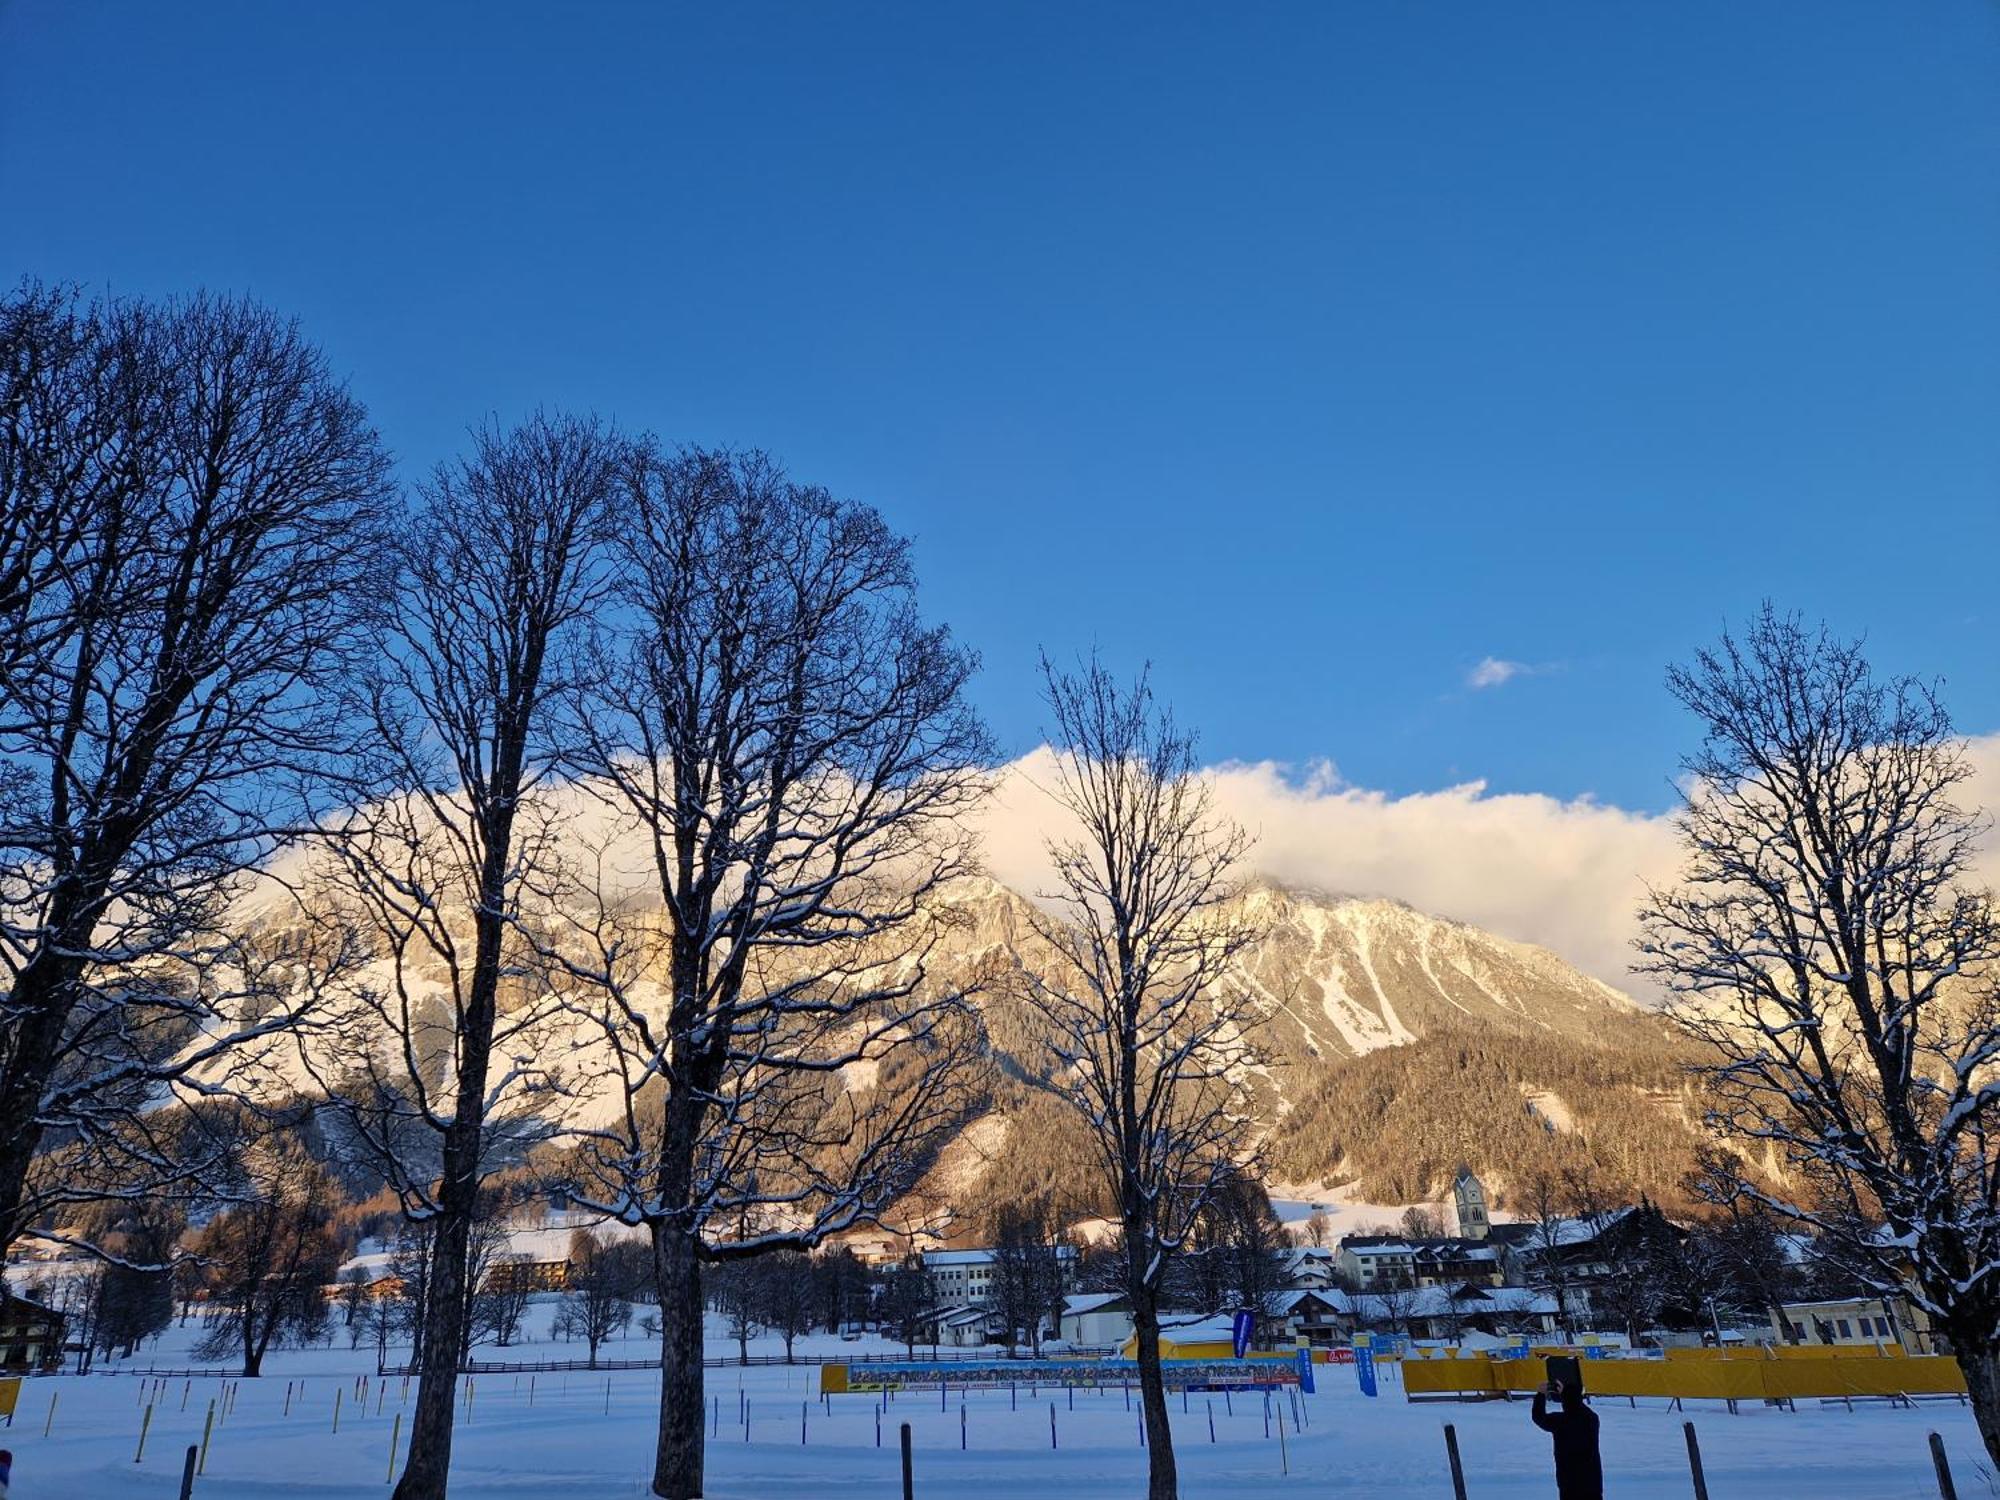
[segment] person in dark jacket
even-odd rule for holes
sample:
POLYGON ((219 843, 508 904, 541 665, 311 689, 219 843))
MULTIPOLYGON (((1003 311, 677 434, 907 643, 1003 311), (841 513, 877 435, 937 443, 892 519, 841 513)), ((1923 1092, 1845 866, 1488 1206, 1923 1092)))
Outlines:
POLYGON ((1580 1391, 1570 1391, 1560 1382, 1550 1382, 1535 1392, 1531 1416, 1535 1425, 1552 1435, 1559 1500, 1603 1500, 1603 1486, 1598 1434, 1598 1417, 1585 1402, 1580 1391), (1547 1405, 1549 1398, 1557 1399, 1559 1409, 1551 1411, 1547 1405))

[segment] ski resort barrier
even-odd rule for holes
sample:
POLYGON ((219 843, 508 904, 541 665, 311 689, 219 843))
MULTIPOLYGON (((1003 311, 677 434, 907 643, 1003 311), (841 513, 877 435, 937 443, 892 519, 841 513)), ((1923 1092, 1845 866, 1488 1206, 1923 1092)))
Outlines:
MULTIPOLYGON (((864 1362, 822 1364, 820 1388, 822 1395, 940 1388, 1005 1388, 1011 1386, 1088 1389, 1125 1387, 1137 1383, 1137 1363, 1120 1359, 1097 1360, 1011 1360, 968 1362, 864 1362)), ((1295 1352, 1254 1353, 1242 1359, 1169 1360, 1162 1363, 1168 1390, 1265 1390, 1298 1384, 1300 1378, 1295 1352)))
MULTIPOLYGON (((1945 1356, 1838 1355, 1773 1350, 1767 1355, 1695 1350, 1670 1352, 1667 1359, 1621 1358, 1592 1360, 1586 1368, 1586 1386, 1596 1396, 1779 1402, 1815 1398, 1837 1400, 1963 1395, 1967 1389, 1956 1361, 1945 1356)), ((1403 1367, 1406 1398, 1488 1399, 1535 1391, 1547 1378, 1542 1358, 1456 1358, 1408 1360, 1403 1367)))

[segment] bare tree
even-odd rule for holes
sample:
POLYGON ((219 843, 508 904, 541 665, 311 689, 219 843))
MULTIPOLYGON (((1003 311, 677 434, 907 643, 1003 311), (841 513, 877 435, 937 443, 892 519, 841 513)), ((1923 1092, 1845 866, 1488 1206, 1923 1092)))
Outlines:
POLYGON ((875 1301, 875 1310, 883 1326, 898 1341, 903 1342, 910 1358, 915 1359, 918 1343, 935 1341, 939 1307, 935 1279, 919 1254, 912 1253, 902 1264, 888 1270, 881 1279, 875 1301))
POLYGON ((572 1237, 569 1259, 571 1269, 564 1303, 557 1320, 557 1332, 568 1332, 586 1343, 590 1367, 595 1367, 601 1346, 630 1323, 633 1298, 648 1272, 644 1257, 629 1243, 608 1241, 589 1230, 578 1230, 572 1237))
POLYGON ((1400 1221, 1399 1230, 1405 1236, 1416 1241, 1443 1238, 1445 1231, 1443 1215, 1439 1209, 1431 1205, 1413 1205, 1405 1209, 1400 1221))
POLYGON ((1260 1014, 1230 970, 1256 934, 1232 914, 1232 871, 1248 845, 1244 834, 1216 818, 1195 760, 1194 741, 1155 702, 1146 676, 1124 688, 1094 659, 1072 676, 1043 660, 1058 770, 1051 794, 1076 824, 1073 836, 1050 843, 1057 882, 1036 925, 1058 958, 1048 972, 1027 975, 1028 996, 1051 1028, 1061 1087, 1088 1126, 1121 1221, 1125 1292, 1133 1311, 1149 1463, 1148 1500, 1175 1500, 1177 1480, 1159 1352, 1161 1290, 1170 1264, 1214 1198, 1239 1175, 1250 1143, 1242 1078, 1256 1058, 1250 1033, 1260 1014))
POLYGON ((815 1245, 828 1234, 872 1218, 913 1185, 964 1113, 963 1070, 976 1040, 961 995, 930 988, 927 960, 946 923, 934 898, 969 862, 963 814, 984 788, 978 771, 989 745, 963 696, 974 659, 917 616, 908 547, 872 510, 790 482, 764 457, 642 447, 634 462, 623 535, 623 633, 610 642, 607 686, 580 713, 581 765, 636 859, 636 873, 607 869, 597 884, 601 921, 576 933, 570 960, 598 986, 608 1087, 625 1107, 604 1129, 587 1132, 577 1154, 577 1197, 652 1233, 663 1340, 662 1400, 652 1488, 672 1500, 703 1493, 701 1262, 815 1245))
POLYGON ((815 1309, 811 1258, 797 1250, 779 1250, 750 1262, 759 1322, 784 1340, 787 1364, 793 1362, 796 1337, 812 1329, 815 1309))
POLYGON ((1332 1225, 1329 1217, 1322 1208, 1315 1206, 1304 1221, 1300 1233, 1303 1243, 1314 1248, 1325 1248, 1332 1236, 1332 1225))
POLYGON ((483 1181, 497 1160, 548 1133, 556 1089, 540 1033, 556 1010, 545 968, 517 932, 526 902, 550 882, 561 802, 545 785, 559 749, 551 701, 579 686, 580 636, 608 592, 607 539, 623 444, 596 420, 539 414, 513 430, 478 430, 470 456, 438 468, 402 529, 368 716, 377 754, 387 763, 391 791, 356 812, 319 873, 331 920, 344 925, 375 961, 352 982, 330 986, 327 1024, 311 1036, 305 1055, 341 1118, 349 1153, 395 1189, 406 1215, 434 1223, 417 1399, 408 1458, 393 1500, 442 1500, 451 1456, 456 1370, 470 1342, 476 1274, 470 1258, 483 1181))
POLYGON ((257 1377, 268 1349, 317 1337, 329 1319, 324 1290, 337 1273, 341 1253, 330 1226, 338 1194, 325 1170, 286 1132, 256 1138, 244 1152, 242 1166, 249 1192, 235 1195, 249 1200, 216 1216, 201 1232, 195 1249, 206 1265, 212 1312, 208 1329, 198 1348, 198 1358, 217 1358, 233 1352, 241 1356, 244 1376, 257 1377))
POLYGON ((1069 1261, 1074 1252, 1064 1241, 1061 1218, 1048 1198, 1002 1206, 996 1217, 991 1297, 1007 1328, 1006 1341, 1011 1349, 1023 1335, 1037 1357, 1047 1330, 1058 1327, 1069 1283, 1069 1261))
POLYGON ((1686 761, 1688 795, 1678 823, 1687 860, 1680 885, 1653 893, 1644 913, 1640 967, 1678 996, 1677 1018, 1717 1059, 1702 1070, 1712 1127, 1777 1159, 1798 1191, 1781 1193, 1741 1179, 1735 1189, 1812 1232, 1877 1293, 1909 1297, 1951 1342, 1989 1453, 2000 1462, 2000 1072, 2000 995, 1993 984, 2000 937, 1989 892, 1974 886, 1969 865, 1984 823, 1957 803, 1972 768, 1932 686, 1910 679, 1878 680, 1859 647, 1765 608, 1741 641, 1729 636, 1669 675, 1670 689, 1703 727, 1703 747, 1686 761))
POLYGON ((330 782, 343 788, 355 731, 342 705, 379 556, 388 462, 362 410, 294 327, 253 304, 201 297, 165 305, 121 301, 89 308, 30 286, 0 304, 0 894, 0 1248, 77 1194, 159 1192, 201 1179, 214 1158, 159 1149, 145 1116, 176 1090, 222 1091, 251 1044, 287 1030, 298 1012, 224 922, 255 867, 306 829, 330 782), (45 1139, 64 1143, 62 1170, 30 1176, 45 1139))

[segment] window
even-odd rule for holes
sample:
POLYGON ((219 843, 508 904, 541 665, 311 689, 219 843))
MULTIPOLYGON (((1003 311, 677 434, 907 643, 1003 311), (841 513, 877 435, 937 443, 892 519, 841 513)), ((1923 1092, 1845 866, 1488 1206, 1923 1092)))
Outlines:
POLYGON ((1798 1341, 1803 1341, 1805 1337, 1805 1330, 1802 1324, 1794 1321, 1791 1325, 1793 1338, 1798 1341))
POLYGON ((1837 1320, 1836 1327, 1838 1336, 1844 1338, 1851 1337, 1849 1319, 1842 1318, 1837 1320))

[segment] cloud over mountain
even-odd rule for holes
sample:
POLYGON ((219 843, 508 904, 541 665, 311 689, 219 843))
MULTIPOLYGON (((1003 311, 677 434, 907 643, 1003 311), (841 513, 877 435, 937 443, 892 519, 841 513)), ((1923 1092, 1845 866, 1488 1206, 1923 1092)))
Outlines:
MULTIPOLYGON (((1607 983, 1644 993, 1628 970, 1637 909, 1646 883, 1670 880, 1679 862, 1669 815, 1621 808, 1590 799, 1492 791, 1481 781, 1400 796, 1343 782, 1331 764, 1316 765, 1302 779, 1269 762, 1209 769, 1218 811, 1247 827, 1258 838, 1251 860, 1257 871, 1287 884, 1354 896, 1385 896, 1519 940, 1546 946, 1607 983)), ((1041 844, 1059 821, 1044 788, 1052 784, 1056 763, 1044 747, 1005 767, 985 819, 986 856, 995 876, 1024 893, 1045 890, 1049 881, 1041 844)), ((2000 808, 2000 733, 1973 739, 1970 750, 1977 772, 1967 800, 2000 808)), ((2000 885, 2000 846, 1990 840, 1983 877, 2000 885)))

